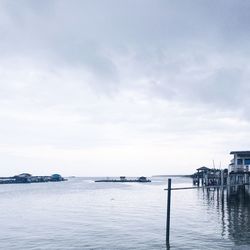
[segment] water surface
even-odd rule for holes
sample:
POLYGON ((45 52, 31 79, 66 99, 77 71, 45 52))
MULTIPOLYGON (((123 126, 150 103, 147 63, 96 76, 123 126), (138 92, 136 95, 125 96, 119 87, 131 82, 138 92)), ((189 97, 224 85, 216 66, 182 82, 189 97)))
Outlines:
MULTIPOLYGON (((100 249, 125 249, 165 249, 166 191, 167 178, 153 178, 153 183, 95 183, 92 178, 71 178, 68 182, 49 183, 0 185, 0 243, 1 249, 15 250, 24 249, 40 250, 100 249)), ((208 193, 202 190, 187 190, 183 191, 173 191, 172 196, 171 227, 171 249, 250 249, 250 209, 249 196, 242 196, 228 199, 225 194, 223 201, 218 192, 212 191, 208 193)), ((177 187, 192 185, 190 178, 174 178, 173 185, 177 187)))

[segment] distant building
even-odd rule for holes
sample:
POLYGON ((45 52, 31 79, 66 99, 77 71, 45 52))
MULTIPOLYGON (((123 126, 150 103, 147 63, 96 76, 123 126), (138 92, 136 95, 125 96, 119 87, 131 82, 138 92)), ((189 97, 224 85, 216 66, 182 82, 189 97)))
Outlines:
POLYGON ((30 178, 32 175, 28 173, 24 173, 20 174, 14 177, 25 178, 30 178))
POLYGON ((4 184, 21 183, 31 183, 48 182, 67 181, 67 179, 63 178, 61 175, 57 174, 55 174, 51 176, 32 176, 31 174, 25 173, 21 173, 23 174, 16 175, 12 177, 0 177, 0 184, 4 184))
POLYGON ((232 155, 233 155, 233 159, 232 159, 230 164, 229 165, 229 173, 234 172, 234 173, 239 172, 247 172, 249 171, 250 161, 250 151, 233 151, 229 153, 232 155))
POLYGON ((51 177, 51 181, 62 181, 65 179, 63 178, 62 177, 62 176, 58 174, 53 174, 51 177))
POLYGON ((143 176, 142 176, 138 178, 138 181, 141 182, 146 182, 147 180, 147 178, 143 176))
POLYGON ((210 171, 211 171, 211 169, 204 166, 197 169, 198 174, 199 173, 203 173, 202 172, 206 173, 210 171))
POLYGON ((27 183, 31 182, 31 179, 32 175, 27 173, 24 173, 14 176, 15 181, 18 183, 27 183))

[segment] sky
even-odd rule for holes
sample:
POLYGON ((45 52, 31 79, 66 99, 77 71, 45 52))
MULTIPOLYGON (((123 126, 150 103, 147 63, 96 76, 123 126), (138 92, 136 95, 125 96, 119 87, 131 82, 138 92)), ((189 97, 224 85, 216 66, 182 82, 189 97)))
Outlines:
POLYGON ((16 1, 0 0, 0 176, 8 176, 24 172, 28 172, 37 175, 59 173, 66 176, 132 176, 166 174, 190 174, 203 165, 210 167, 227 167, 231 159, 230 150, 250 150, 249 140, 250 134, 250 25, 250 2, 246 0, 173 0, 45 0, 41 1, 31 0, 16 1))

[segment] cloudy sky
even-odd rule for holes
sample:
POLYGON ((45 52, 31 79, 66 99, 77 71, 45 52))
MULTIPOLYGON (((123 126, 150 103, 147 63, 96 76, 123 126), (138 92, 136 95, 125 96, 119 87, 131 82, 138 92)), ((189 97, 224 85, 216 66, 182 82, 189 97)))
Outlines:
POLYGON ((186 0, 78 0, 45 0, 41 1, 31 0, 18 1, 0 0, 0 166, 0 175, 5 176, 25 172, 36 174, 49 174, 58 172, 64 175, 95 176, 126 175, 135 176, 140 175, 192 173, 195 169, 203 165, 211 167, 214 160, 217 167, 228 166, 230 150, 249 150, 250 124, 250 2, 246 0, 186 0))

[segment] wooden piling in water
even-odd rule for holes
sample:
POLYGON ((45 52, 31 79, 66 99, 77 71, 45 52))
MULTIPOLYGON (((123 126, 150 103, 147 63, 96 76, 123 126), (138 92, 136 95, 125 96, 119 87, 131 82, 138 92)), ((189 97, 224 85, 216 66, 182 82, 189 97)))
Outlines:
POLYGON ((166 190, 168 190, 167 194, 168 192, 167 199, 167 210, 166 227, 166 244, 168 248, 170 245, 170 217, 171 201, 171 178, 169 178, 168 181, 168 189, 166 190))

